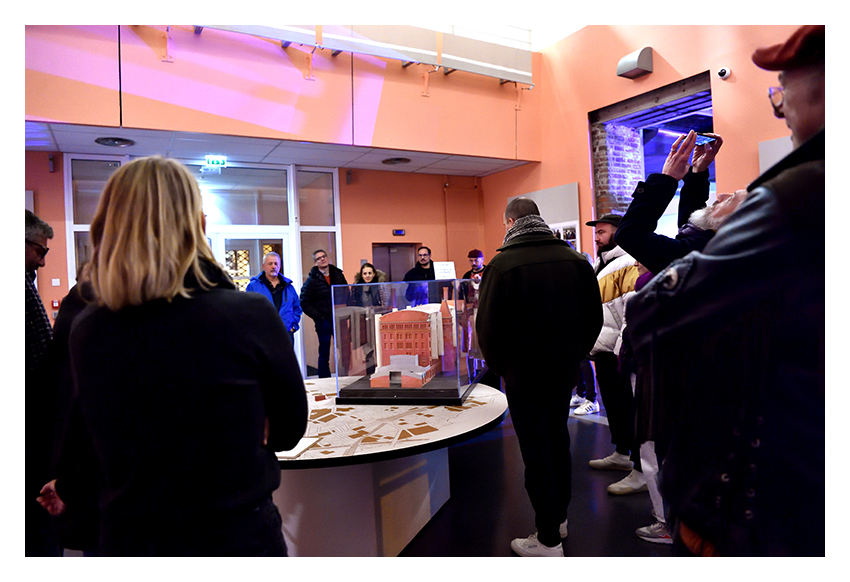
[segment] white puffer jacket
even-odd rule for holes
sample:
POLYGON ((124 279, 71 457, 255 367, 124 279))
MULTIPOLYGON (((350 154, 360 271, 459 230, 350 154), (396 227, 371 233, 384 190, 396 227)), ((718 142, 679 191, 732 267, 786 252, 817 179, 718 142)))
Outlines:
POLYGON ((622 333, 626 323, 625 315, 626 303, 628 299, 634 292, 635 282, 638 276, 638 270, 632 257, 618 246, 613 249, 601 253, 594 265, 595 271, 603 258, 607 264, 597 275, 602 301, 604 319, 602 328, 590 355, 600 352, 611 352, 618 355, 622 341, 622 333))

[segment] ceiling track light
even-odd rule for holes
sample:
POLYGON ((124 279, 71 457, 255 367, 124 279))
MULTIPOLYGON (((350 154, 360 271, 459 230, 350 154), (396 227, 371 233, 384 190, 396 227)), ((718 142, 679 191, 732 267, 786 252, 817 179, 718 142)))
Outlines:
POLYGON ((402 157, 396 157, 392 158, 389 158, 382 160, 382 164, 387 165, 397 165, 410 163, 412 161, 408 158, 402 157))
POLYGON ((109 147, 129 147, 135 145, 135 141, 126 138, 116 137, 99 137, 94 140, 97 144, 109 147))

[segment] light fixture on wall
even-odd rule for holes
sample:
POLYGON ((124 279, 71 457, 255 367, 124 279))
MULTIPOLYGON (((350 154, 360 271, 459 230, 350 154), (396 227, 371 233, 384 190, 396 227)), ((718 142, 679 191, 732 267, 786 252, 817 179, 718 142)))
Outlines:
POLYGON ((652 51, 652 47, 645 47, 622 58, 619 62, 617 68, 617 75, 623 77, 633 79, 653 72, 652 51))
POLYGON ((130 139, 118 137, 99 137, 94 140, 97 144, 109 147, 129 147, 135 145, 134 141, 130 139))

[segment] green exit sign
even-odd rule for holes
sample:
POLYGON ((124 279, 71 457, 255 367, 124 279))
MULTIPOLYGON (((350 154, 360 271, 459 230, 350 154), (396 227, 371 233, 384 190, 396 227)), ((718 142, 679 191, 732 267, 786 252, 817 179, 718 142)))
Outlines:
POLYGON ((227 159, 226 156, 214 155, 207 155, 205 158, 207 167, 208 166, 226 167, 227 163, 227 159))

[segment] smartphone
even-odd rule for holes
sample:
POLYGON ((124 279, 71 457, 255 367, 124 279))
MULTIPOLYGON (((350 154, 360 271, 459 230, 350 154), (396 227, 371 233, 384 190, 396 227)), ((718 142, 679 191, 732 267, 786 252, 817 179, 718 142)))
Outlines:
POLYGON ((712 142, 717 140, 712 137, 705 135, 706 134, 697 133, 696 138, 695 145, 703 145, 712 142))

